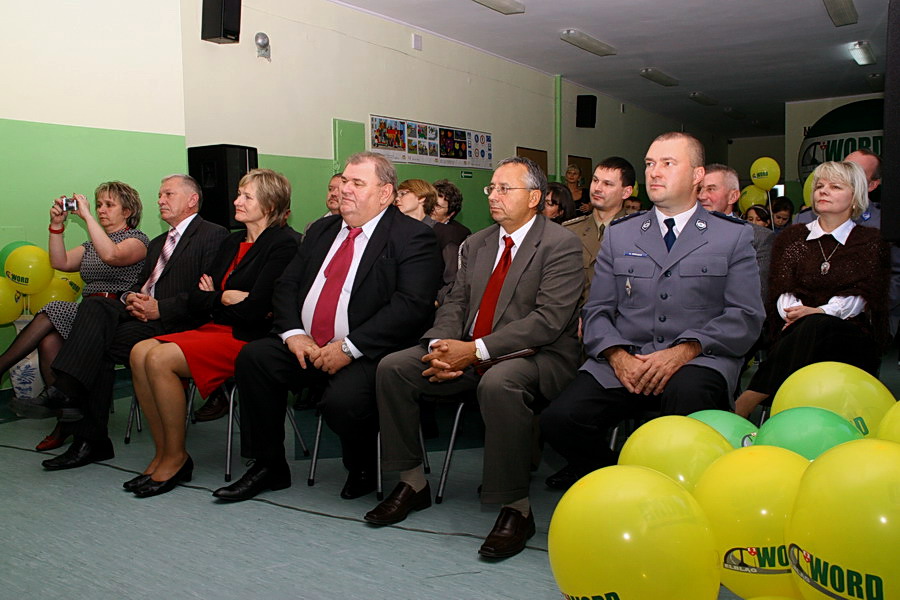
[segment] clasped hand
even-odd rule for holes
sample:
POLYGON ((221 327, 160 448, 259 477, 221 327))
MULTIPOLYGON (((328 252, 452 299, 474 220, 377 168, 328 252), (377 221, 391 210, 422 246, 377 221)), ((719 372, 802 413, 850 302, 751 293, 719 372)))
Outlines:
POLYGON ((661 394, 669 380, 681 367, 699 354, 701 349, 699 342, 689 341, 678 345, 645 355, 638 354, 632 355, 620 348, 615 349, 607 357, 618 379, 629 392, 637 394, 652 395, 661 394))
POLYGON ((436 340, 431 346, 429 353, 422 357, 422 362, 430 366, 421 374, 434 383, 455 379, 462 375, 465 368, 476 362, 475 349, 475 342, 465 342, 458 340, 436 340))
POLYGON ((351 360, 341 349, 341 341, 337 340, 321 347, 308 335, 299 334, 289 337, 285 342, 291 352, 296 356, 301 368, 306 369, 308 364, 329 374, 333 375, 343 368, 350 364, 351 360))
POLYGON ((795 305, 784 309, 785 315, 785 324, 782 329, 785 329, 803 317, 813 314, 822 314, 825 312, 822 308, 816 307, 810 307, 802 305, 795 305))
POLYGON ((146 294, 136 292, 128 295, 126 299, 126 309, 132 317, 144 322, 160 319, 158 302, 155 298, 146 294))

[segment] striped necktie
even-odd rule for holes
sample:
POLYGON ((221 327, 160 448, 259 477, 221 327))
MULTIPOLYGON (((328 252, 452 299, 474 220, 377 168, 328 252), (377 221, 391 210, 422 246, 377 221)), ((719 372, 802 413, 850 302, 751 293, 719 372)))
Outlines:
POLYGON ((142 287, 141 292, 149 295, 155 291, 154 287, 165 268, 179 240, 180 235, 176 228, 171 228, 168 234, 161 252, 150 276, 142 287))

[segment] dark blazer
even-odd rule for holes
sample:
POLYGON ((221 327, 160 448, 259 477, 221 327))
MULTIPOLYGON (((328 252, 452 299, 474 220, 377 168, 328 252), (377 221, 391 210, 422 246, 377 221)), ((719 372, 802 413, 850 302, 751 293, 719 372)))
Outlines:
POLYGON ((216 288, 215 292, 205 292, 196 287, 189 293, 189 310, 194 316, 220 324, 232 326, 234 338, 245 341, 261 338, 270 331, 272 324, 272 298, 275 282, 298 251, 297 243, 289 228, 274 225, 263 231, 228 278, 224 290, 240 290, 249 292, 249 296, 239 303, 227 306, 221 303, 223 288, 220 284, 246 236, 245 230, 234 232, 224 240, 209 272, 216 288))
POLYGON ((436 224, 434 228, 439 244, 442 248, 448 243, 455 243, 458 247, 471 234, 471 230, 455 220, 450 220, 449 222, 436 224))
MULTIPOLYGON (((442 266, 434 234, 428 226, 403 214, 391 204, 386 210, 368 242, 353 283, 348 309, 349 339, 367 358, 377 360, 389 353, 414 344, 423 330, 430 324, 433 315, 435 295, 439 284, 442 266)), ((274 332, 279 333, 311 326, 302 323, 301 314, 303 303, 343 222, 341 215, 331 215, 311 223, 297 254, 276 284, 273 300, 275 314, 274 332)))
MULTIPOLYGON (((167 333, 195 328, 205 321, 191 314, 188 308, 188 296, 190 291, 196 288, 202 274, 209 273, 213 260, 228 232, 221 226, 207 221, 197 215, 188 226, 178 243, 163 272, 155 284, 155 297, 158 301, 161 329, 167 333)), ((138 292, 149 277, 155 267, 168 233, 166 232, 153 239, 148 248, 148 252, 141 275, 131 291, 138 292)))
MULTIPOLYGON (((492 358, 529 348, 538 350, 537 354, 526 360, 533 360, 539 367, 541 393, 548 399, 557 396, 575 375, 580 349, 577 333, 578 316, 577 311, 583 283, 581 248, 580 242, 572 233, 541 215, 537 215, 534 223, 516 253, 503 284, 495 311, 492 333, 482 338, 492 358)), ((421 343, 426 344, 432 339, 466 339, 473 324, 496 259, 501 231, 499 225, 493 225, 470 236, 461 247, 460 258, 461 265, 455 282, 445 301, 438 310, 433 327, 422 336, 421 343)))

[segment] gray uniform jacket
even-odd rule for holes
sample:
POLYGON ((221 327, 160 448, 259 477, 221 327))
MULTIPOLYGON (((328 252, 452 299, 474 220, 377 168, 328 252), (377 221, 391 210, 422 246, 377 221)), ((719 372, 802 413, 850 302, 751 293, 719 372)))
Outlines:
POLYGON ((652 211, 637 213, 616 222, 608 228, 599 253, 590 297, 583 310, 583 338, 588 359, 581 369, 592 374, 604 388, 621 387, 621 383, 601 353, 609 347, 621 346, 633 353, 647 354, 670 347, 680 341, 695 340, 701 344, 701 354, 688 363, 713 369, 722 374, 730 390, 735 389, 743 356, 758 338, 764 318, 756 256, 752 245, 753 231, 750 225, 729 217, 711 215, 699 205, 668 253, 656 217, 652 211))

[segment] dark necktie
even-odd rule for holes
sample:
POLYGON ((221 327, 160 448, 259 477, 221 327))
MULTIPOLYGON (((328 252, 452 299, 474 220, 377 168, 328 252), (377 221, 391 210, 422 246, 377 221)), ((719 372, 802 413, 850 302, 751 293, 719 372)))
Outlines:
POLYGON ((674 231, 675 221, 673 218, 668 218, 663 221, 667 228, 667 231, 664 236, 663 239, 667 248, 667 251, 670 251, 676 240, 676 235, 674 231))
POLYGON ((155 285, 165 268, 178 242, 180 236, 176 228, 171 228, 167 236, 166 240, 152 272, 150 276, 141 288, 141 292, 149 295, 153 289, 155 285))
POLYGON ((511 263, 511 250, 514 244, 510 236, 504 236, 505 247, 501 256, 489 279, 481 301, 478 314, 474 325, 472 337, 476 339, 483 337, 491 333, 494 315, 501 289, 511 263))
POLYGON ((320 293, 314 312, 310 333, 318 346, 325 346, 334 336, 334 324, 337 304, 353 258, 355 238, 362 232, 361 227, 348 227, 349 232, 347 237, 341 244, 324 271, 325 283, 320 293))

